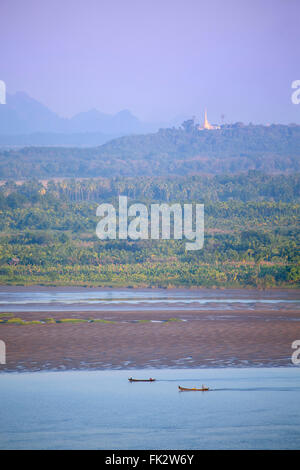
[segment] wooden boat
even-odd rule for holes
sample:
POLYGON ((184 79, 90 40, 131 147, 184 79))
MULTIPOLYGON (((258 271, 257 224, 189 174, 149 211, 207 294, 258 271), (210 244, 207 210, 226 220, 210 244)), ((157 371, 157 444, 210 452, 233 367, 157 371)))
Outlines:
POLYGON ((180 391, 209 391, 209 388, 204 386, 203 384, 202 387, 203 388, 187 388, 179 386, 178 387, 180 391))
POLYGON ((131 382, 153 382, 157 379, 152 378, 146 379, 135 379, 131 377, 127 379, 131 382))

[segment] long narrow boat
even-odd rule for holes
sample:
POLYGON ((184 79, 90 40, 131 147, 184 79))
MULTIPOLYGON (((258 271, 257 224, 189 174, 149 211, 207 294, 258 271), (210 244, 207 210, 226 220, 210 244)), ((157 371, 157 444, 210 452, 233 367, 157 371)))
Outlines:
POLYGON ((209 391, 209 388, 204 386, 201 387, 203 388, 187 388, 179 386, 178 387, 180 391, 209 391))
POLYGON ((153 382, 157 380, 153 378, 145 379, 134 379, 131 377, 127 379, 131 382, 153 382))

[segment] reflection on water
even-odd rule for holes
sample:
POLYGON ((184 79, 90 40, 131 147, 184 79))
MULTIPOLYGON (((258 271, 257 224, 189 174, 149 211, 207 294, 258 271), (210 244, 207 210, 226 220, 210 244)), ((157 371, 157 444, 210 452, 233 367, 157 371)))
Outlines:
POLYGON ((128 371, 55 372, 0 374, 0 423, 0 449, 300 449, 300 409, 299 404, 300 382, 300 367, 293 368, 259 369, 216 369, 154 370, 148 369, 131 371, 130 375, 139 378, 155 377, 158 381, 151 383, 128 383, 128 371), (178 385, 197 387, 203 383, 213 389, 208 392, 178 392, 178 385))

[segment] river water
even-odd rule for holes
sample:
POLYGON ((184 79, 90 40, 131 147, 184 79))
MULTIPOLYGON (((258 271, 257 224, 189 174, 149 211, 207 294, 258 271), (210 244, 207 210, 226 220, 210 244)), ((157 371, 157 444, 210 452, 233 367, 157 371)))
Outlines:
POLYGON ((268 368, 178 369, 147 369, 130 371, 130 375, 139 378, 156 377, 156 383, 129 383, 127 371, 84 371, 9 373, 0 373, 0 449, 300 449, 300 366, 288 368, 268 368), (204 384, 212 389, 207 392, 180 392, 177 386, 196 387, 204 384))
POLYGON ((273 290, 265 291, 246 289, 230 289, 225 290, 217 289, 126 289, 116 288, 112 289, 96 288, 73 288, 63 287, 59 288, 13 287, 0 287, 0 312, 37 311, 87 311, 103 309, 115 311, 126 310, 168 310, 172 309, 181 310, 218 310, 222 311, 229 310, 238 310, 249 311, 257 309, 274 310, 300 310, 300 295, 298 290, 273 290))

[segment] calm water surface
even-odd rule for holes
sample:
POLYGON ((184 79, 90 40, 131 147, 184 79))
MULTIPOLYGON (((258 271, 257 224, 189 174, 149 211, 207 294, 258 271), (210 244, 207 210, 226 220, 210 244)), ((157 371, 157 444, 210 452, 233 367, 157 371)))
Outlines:
POLYGON ((176 308, 178 310, 207 310, 211 309, 223 311, 228 310, 252 310, 257 308, 271 310, 286 309, 300 310, 300 296, 298 291, 265 291, 241 289, 232 290, 202 289, 105 289, 88 289, 80 288, 72 289, 62 288, 58 289, 52 288, 36 289, 32 287, 26 288, 6 288, 0 289, 0 312, 37 311, 87 311, 98 309, 113 310, 154 310, 158 308, 162 310, 168 310, 176 308))
POLYGON ((292 368, 246 369, 182 369, 126 371, 87 371, 16 373, 0 373, 0 449, 300 449, 300 367, 296 366, 292 368), (198 386, 204 383, 213 389, 208 392, 178 392, 178 385, 189 387, 198 386), (141 378, 156 377, 157 381, 153 383, 128 383, 128 375, 141 378))

